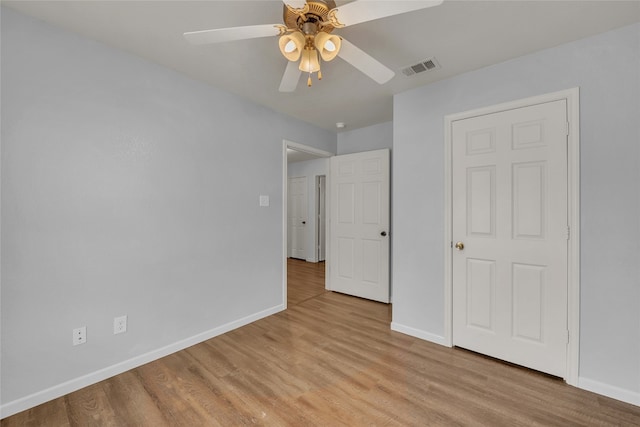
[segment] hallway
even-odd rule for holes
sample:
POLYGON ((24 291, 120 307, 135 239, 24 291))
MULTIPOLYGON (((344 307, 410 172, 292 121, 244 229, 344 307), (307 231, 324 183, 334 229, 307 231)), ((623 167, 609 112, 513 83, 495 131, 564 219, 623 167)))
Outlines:
POLYGON ((325 289, 325 262, 315 263, 310 263, 302 260, 291 258, 287 258, 287 307, 291 307, 298 304, 327 292, 325 289))

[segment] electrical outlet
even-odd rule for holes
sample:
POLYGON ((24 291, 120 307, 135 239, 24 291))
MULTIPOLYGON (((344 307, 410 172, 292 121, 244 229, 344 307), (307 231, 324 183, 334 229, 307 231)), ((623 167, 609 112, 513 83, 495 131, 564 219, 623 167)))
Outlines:
POLYGON ((72 341, 74 346, 78 345, 83 344, 86 342, 86 326, 81 327, 73 329, 73 339, 72 341))
POLYGON ((127 317, 125 314, 124 316, 116 317, 115 316, 113 325, 114 329, 114 334, 118 334, 126 332, 127 328, 127 317))

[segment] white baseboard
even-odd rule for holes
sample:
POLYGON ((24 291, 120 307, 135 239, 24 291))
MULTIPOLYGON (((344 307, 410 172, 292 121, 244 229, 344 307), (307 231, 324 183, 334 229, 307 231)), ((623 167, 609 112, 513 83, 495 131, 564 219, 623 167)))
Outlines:
POLYGON ((621 388, 583 377, 579 377, 577 387, 589 391, 605 396, 628 403, 638 406, 640 406, 640 392, 637 392, 621 388))
POLYGON ((391 326, 391 330, 398 332, 415 337, 421 339, 435 343, 440 345, 447 346, 446 342, 444 337, 437 335, 418 329, 393 322, 392 321, 391 326))
POLYGON ((71 380, 7 403, 0 406, 0 419, 10 416, 101 381, 171 354, 212 338, 284 310, 284 305, 281 304, 220 326, 158 349, 149 352, 105 368, 71 380))

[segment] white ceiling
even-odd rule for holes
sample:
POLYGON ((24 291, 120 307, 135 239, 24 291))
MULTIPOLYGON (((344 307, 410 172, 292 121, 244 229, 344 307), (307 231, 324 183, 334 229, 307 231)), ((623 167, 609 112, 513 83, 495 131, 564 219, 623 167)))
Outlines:
MULTIPOLYGON (((207 46, 192 46, 181 35, 187 31, 282 22, 282 4, 281 0, 235 1, 3 1, 2 4, 43 20, 137 55, 286 114, 327 129, 335 130, 335 122, 345 122, 348 130, 392 120, 392 96, 403 91, 516 57, 640 21, 640 1, 486 1, 482 0, 466 1, 447 0, 440 6, 347 27, 336 32, 362 49, 396 72, 396 76, 388 83, 380 86, 339 58, 323 66, 324 79, 308 88, 303 77, 294 93, 281 93, 277 90, 287 62, 278 51, 277 38, 254 39, 207 46), (409 77, 402 75, 400 69, 432 56, 440 63, 441 69, 409 77)), ((338 6, 349 1, 337 1, 338 6)))

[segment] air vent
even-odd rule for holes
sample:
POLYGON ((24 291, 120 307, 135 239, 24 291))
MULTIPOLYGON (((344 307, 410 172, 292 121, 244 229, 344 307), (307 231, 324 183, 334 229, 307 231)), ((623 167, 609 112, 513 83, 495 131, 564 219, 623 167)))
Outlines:
POLYGON ((402 73, 406 76, 411 76, 428 71, 436 70, 441 68, 439 64, 434 57, 423 60, 416 64, 408 66, 402 69, 402 73))

